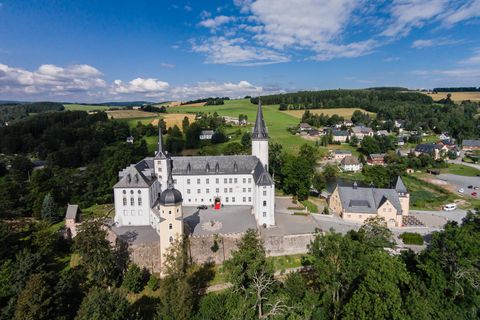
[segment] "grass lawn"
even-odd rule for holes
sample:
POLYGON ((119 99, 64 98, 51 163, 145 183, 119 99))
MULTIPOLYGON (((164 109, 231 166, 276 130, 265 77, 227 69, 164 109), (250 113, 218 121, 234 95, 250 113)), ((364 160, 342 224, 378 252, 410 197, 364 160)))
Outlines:
POLYGON ((318 209, 317 205, 312 202, 308 200, 301 201, 302 204, 306 207, 307 207, 309 212, 312 213, 318 213, 318 209))
POLYGON ((107 110, 111 108, 110 106, 103 106, 91 105, 71 104, 64 104, 65 110, 76 111, 84 111, 107 110))
POLYGON ((449 164, 448 168, 442 169, 441 168, 441 173, 446 173, 458 175, 467 176, 475 176, 479 174, 480 174, 480 170, 477 169, 469 166, 458 164, 449 164))
POLYGON ((90 207, 83 209, 82 210, 82 215, 90 217, 114 217, 114 208, 113 204, 103 204, 99 205, 94 205, 90 207))
POLYGON ((404 176, 402 178, 406 185, 410 193, 410 206, 412 209, 427 210, 436 210, 440 208, 444 204, 452 202, 459 197, 445 190, 440 187, 421 180, 412 176, 404 176))
MULTIPOLYGON (((287 131, 287 127, 296 126, 300 123, 297 118, 278 110, 278 105, 270 105, 268 106, 263 106, 264 118, 269 131, 270 141, 274 143, 280 143, 288 153, 296 153, 301 145, 306 144, 314 145, 314 141, 308 141, 298 136, 293 135, 287 131)), ((257 109, 257 105, 252 104, 248 99, 241 99, 237 100, 226 100, 224 105, 214 106, 203 106, 197 107, 181 106, 168 108, 168 113, 184 113, 207 112, 211 113, 216 112, 220 115, 225 116, 237 117, 241 114, 246 114, 248 117, 248 121, 252 123, 255 121, 257 109)))
MULTIPOLYGON (((369 112, 365 110, 358 108, 333 108, 329 109, 309 109, 310 113, 315 114, 322 114, 322 113, 327 116, 331 116, 335 114, 339 116, 344 117, 346 120, 350 120, 354 112, 358 110, 364 113, 366 113, 374 117, 376 113, 369 112)), ((303 115, 306 110, 301 109, 303 110, 291 110, 283 111, 283 113, 286 113, 295 117, 301 119, 303 115)))

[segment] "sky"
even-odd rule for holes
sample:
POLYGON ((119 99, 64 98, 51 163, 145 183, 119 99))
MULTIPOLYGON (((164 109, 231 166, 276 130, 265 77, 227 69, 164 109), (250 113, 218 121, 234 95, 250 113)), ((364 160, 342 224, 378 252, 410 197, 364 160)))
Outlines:
POLYGON ((480 0, 330 0, 229 0, 176 1, 156 0, 0 0, 0 100, 87 102, 146 100, 155 102, 173 100, 184 100, 213 96, 243 97, 295 91, 383 86, 402 86, 414 89, 453 86, 480 86, 480 0))

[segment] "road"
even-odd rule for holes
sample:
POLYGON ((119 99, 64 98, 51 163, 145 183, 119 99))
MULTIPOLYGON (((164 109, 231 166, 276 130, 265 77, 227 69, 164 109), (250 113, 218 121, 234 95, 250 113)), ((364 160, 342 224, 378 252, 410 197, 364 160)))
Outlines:
POLYGON ((448 163, 452 163, 459 164, 467 166, 480 170, 480 164, 476 164, 464 162, 463 163, 461 159, 462 159, 464 155, 462 151, 460 155, 457 159, 453 160, 447 160, 448 163))

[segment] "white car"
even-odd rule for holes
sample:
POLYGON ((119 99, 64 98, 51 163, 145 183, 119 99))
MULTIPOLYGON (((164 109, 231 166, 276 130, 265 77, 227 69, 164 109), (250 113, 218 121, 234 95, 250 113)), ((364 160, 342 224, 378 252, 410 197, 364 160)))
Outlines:
POLYGON ((464 193, 464 189, 463 188, 459 188, 461 189, 458 189, 459 194, 460 193, 464 193))
POLYGON ((456 209, 457 207, 458 206, 454 203, 450 203, 452 204, 447 204, 443 206, 443 210, 446 211, 452 211, 456 209))

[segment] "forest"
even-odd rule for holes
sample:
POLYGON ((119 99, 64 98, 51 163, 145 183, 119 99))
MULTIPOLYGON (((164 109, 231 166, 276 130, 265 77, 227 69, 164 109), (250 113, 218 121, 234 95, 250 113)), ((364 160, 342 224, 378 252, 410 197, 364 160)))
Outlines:
POLYGON ((188 239, 176 241, 165 258, 165 276, 161 279, 132 263, 127 254, 128 244, 119 240, 112 246, 107 239, 102 220, 88 220, 83 223, 74 241, 64 239, 46 222, 33 222, 22 227, 0 222, 0 239, 2 243, 0 254, 0 319, 75 319, 79 320, 102 319, 176 319, 180 320, 195 319, 411 319, 419 320, 440 319, 475 319, 479 318, 480 274, 478 261, 480 244, 480 211, 467 213, 462 223, 448 222, 444 230, 433 233, 426 249, 418 253, 408 250, 392 255, 393 236, 382 220, 370 219, 357 231, 351 231, 343 235, 332 231, 318 232, 302 261, 303 269, 286 274, 275 275, 273 266, 257 233, 250 228, 240 240, 231 258, 223 264, 226 280, 231 286, 216 292, 206 293, 207 284, 215 277, 216 269, 213 263, 195 264, 188 256, 188 239))
POLYGON ((0 128, 6 124, 18 120, 23 119, 29 116, 29 114, 36 113, 41 113, 51 111, 59 111, 64 110, 63 104, 52 102, 36 102, 32 103, 22 103, 24 104, 16 103, 0 104, 0 128))

